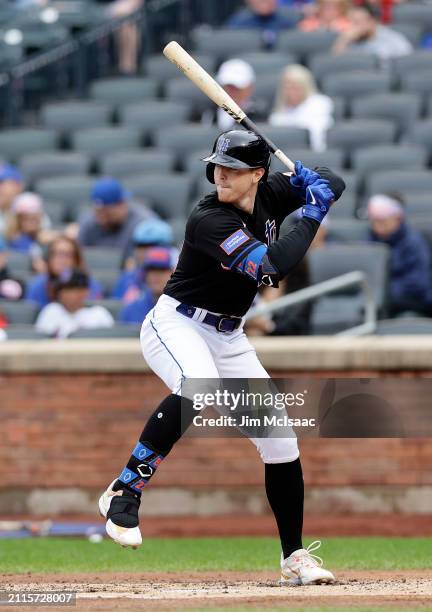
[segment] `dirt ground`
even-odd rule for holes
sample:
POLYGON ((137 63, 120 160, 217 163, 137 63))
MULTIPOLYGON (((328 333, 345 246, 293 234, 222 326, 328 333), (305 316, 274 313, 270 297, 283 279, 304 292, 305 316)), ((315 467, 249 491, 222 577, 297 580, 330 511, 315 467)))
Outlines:
MULTIPOLYGON (((95 574, 36 574, 4 575, 0 577, 0 591, 36 592, 45 591, 65 591, 77 593, 77 607, 88 610, 132 610, 139 609, 165 611, 198 608, 209 608, 221 606, 248 606, 261 609, 287 605, 291 608, 306 606, 328 606, 332 608, 363 606, 393 607, 401 609, 431 607, 432 597, 432 572, 428 570, 408 571, 344 571, 337 574, 337 584, 300 587, 279 586, 276 572, 223 572, 115 574, 99 572, 95 574)), ((65 608, 49 607, 53 610, 60 610, 65 608)), ((46 608, 32 606, 33 610, 46 608)))

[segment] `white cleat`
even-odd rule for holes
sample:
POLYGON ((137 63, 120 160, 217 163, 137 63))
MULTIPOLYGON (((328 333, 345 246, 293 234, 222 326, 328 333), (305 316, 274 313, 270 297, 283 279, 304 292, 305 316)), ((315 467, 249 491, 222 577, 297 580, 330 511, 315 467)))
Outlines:
POLYGON ((138 522, 138 510, 140 502, 139 498, 126 490, 113 491, 112 487, 117 480, 115 479, 99 499, 99 509, 100 513, 104 518, 108 518, 106 525, 106 533, 117 543, 124 547, 130 546, 135 549, 142 544, 142 536, 138 525, 133 527, 126 527, 115 524, 108 515, 129 515, 133 522, 138 522))
POLYGON ((307 549, 298 549, 285 559, 281 558, 281 576, 280 585, 304 585, 331 584, 335 583, 335 578, 333 574, 322 567, 323 562, 321 558, 311 553, 321 547, 321 541, 318 540, 311 543, 307 549))

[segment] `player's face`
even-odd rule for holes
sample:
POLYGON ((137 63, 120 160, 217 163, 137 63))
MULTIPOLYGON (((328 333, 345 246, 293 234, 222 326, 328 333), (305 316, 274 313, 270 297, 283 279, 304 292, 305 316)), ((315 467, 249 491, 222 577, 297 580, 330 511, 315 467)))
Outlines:
POLYGON ((214 178, 219 201, 226 203, 236 203, 243 199, 257 184, 264 173, 264 169, 234 169, 216 165, 214 172, 214 178))

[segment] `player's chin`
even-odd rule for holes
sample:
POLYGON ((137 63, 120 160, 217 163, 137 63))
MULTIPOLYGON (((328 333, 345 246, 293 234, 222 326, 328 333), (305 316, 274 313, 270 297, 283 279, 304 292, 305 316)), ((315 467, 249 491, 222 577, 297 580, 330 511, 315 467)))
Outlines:
POLYGON ((231 190, 232 189, 217 187, 218 198, 220 202, 228 203, 233 201, 234 199, 234 195, 231 190))

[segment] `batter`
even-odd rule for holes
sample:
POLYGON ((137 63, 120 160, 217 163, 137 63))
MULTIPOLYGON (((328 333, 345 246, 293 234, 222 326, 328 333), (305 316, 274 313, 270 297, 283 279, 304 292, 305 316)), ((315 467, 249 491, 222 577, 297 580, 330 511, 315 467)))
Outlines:
MULTIPOLYGON (((182 434, 182 430, 197 414, 188 400, 181 397, 182 383, 189 378, 269 378, 243 331, 244 316, 250 307, 260 284, 276 286, 303 258, 332 203, 340 197, 345 187, 343 180, 326 168, 309 169, 296 162, 295 174, 269 173, 270 153, 265 141, 253 132, 234 130, 221 134, 215 142, 212 154, 205 158, 208 181, 216 184, 216 191, 203 198, 192 212, 187 222, 184 242, 177 267, 158 302, 142 323, 141 344, 144 357, 149 365, 171 390, 149 419, 125 467, 118 478, 112 482, 99 501, 100 512, 107 518, 106 531, 113 540, 122 545, 136 547, 142 543, 138 515, 142 491, 182 434), (279 239, 279 229, 285 217, 301 206, 302 218, 287 234, 279 239)), ((313 543, 305 550, 302 541, 304 486, 297 440, 293 436, 284 438, 251 438, 264 462, 266 493, 277 523, 281 544, 281 580, 293 584, 334 583, 334 575, 322 567, 322 560, 311 553, 321 544, 313 543)))

